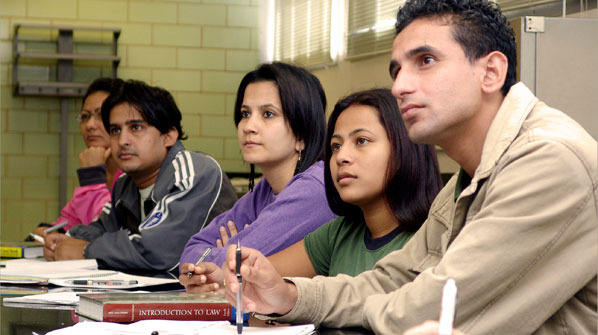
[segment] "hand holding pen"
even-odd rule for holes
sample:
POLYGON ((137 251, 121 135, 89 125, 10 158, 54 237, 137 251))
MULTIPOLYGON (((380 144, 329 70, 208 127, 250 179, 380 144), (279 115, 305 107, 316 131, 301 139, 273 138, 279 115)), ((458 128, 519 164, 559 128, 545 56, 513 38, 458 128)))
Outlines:
POLYGON ((240 248, 241 262, 237 261, 237 250, 236 245, 230 245, 226 251, 227 258, 222 267, 225 284, 225 294, 228 301, 233 305, 237 305, 237 292, 240 291, 242 298, 241 307, 243 313, 254 312, 265 314, 270 314, 275 313, 283 315, 289 312, 294 306, 297 300, 297 292, 294 284, 284 281, 267 258, 257 250, 246 247, 240 248), (236 274, 238 263, 241 263, 238 271, 242 278, 242 291, 236 274))
MULTIPOLYGON (((194 265, 196 268, 200 263, 204 262, 204 261, 211 252, 212 249, 208 247, 196 262, 194 265)), ((193 271, 189 271, 188 273, 187 271, 187 277, 190 278, 192 277, 193 273, 193 271)))

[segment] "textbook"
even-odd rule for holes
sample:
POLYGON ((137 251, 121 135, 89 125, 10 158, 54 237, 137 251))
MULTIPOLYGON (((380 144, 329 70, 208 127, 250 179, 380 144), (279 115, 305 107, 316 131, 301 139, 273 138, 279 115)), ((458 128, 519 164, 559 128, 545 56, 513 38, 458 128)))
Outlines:
POLYGON ((170 320, 221 321, 231 320, 231 305, 222 294, 212 292, 200 293, 177 292, 138 293, 119 293, 79 294, 79 306, 76 313, 92 320, 108 322, 122 322, 122 323, 153 319, 170 320))
POLYGON ((32 258, 43 257, 43 245, 35 244, 32 242, 6 243, 4 241, 0 247, 0 258, 32 258))

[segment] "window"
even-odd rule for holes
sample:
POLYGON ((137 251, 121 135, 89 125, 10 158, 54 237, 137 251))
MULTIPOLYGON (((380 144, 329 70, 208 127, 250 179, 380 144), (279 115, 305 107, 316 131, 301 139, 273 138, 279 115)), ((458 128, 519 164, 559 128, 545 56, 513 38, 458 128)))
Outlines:
POLYGON ((273 56, 274 60, 288 62, 307 67, 330 64, 334 59, 331 55, 331 0, 274 0, 274 37, 273 56))
POLYGON ((353 59, 380 54, 390 51, 395 34, 394 26, 396 21, 396 14, 399 7, 403 5, 404 1, 390 0, 348 0, 348 22, 346 42, 346 59, 353 59))

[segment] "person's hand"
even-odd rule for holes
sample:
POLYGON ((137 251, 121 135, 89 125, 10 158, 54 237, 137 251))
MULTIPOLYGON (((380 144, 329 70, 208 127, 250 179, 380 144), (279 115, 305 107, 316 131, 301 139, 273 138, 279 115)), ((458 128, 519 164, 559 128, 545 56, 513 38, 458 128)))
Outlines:
MULTIPOLYGON (((291 283, 285 282, 265 256, 258 251, 247 247, 241 247, 242 264, 240 270, 243 282, 242 289, 242 305, 243 312, 255 312, 263 314, 268 314, 277 313, 283 315, 289 312, 294 306, 297 300, 297 291, 295 285, 291 283)), ((231 304, 236 305, 236 293, 239 289, 239 284, 235 273, 236 259, 236 246, 232 245, 228 247, 226 260, 223 264, 222 269, 224 275, 225 285, 225 293, 226 297, 231 304)))
POLYGON ((64 234, 58 233, 43 234, 45 243, 44 246, 44 258, 49 261, 53 261, 57 259, 55 259, 55 249, 58 244, 62 241, 66 239, 72 238, 64 234))
POLYGON ((187 292, 197 292, 224 291, 223 278, 222 269, 212 262, 204 262, 196 266, 191 263, 184 263, 181 267, 181 274, 179 278, 180 283, 184 286, 187 292), (192 271, 193 275, 189 278, 187 273, 192 271))
POLYGON ((45 234, 45 230, 49 228, 47 227, 38 227, 34 229, 33 232, 35 234, 43 237, 45 234))
POLYGON ((81 152, 78 157, 80 166, 82 168, 90 167, 105 164, 111 153, 111 149, 102 147, 89 147, 81 152))
MULTIPOLYGON (((57 243, 54 252, 54 256, 55 260, 65 260, 84 259, 83 254, 84 249, 87 244, 90 244, 87 241, 75 238, 66 238, 57 243)), ((46 236, 52 236, 50 234, 46 236)))
MULTIPOLYGON (((230 237, 225 227, 221 226, 219 229, 219 232, 221 236, 221 239, 217 239, 216 244, 218 248, 221 248, 225 246, 229 241, 229 239, 238 234, 238 232, 234 222, 229 220, 227 223, 230 233, 230 237)), ((250 224, 245 224, 243 228, 243 229, 247 228, 250 224)))
MULTIPOLYGON (((439 335, 439 323, 436 321, 431 321, 429 320, 421 324, 411 328, 404 332, 403 335, 439 335)), ((466 335, 458 330, 454 329, 452 333, 454 335, 466 335)))

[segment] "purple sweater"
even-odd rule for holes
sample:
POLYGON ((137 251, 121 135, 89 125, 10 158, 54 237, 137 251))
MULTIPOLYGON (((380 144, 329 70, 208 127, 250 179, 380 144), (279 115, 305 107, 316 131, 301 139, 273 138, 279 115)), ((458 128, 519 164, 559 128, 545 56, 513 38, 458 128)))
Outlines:
POLYGON ((228 230, 226 223, 230 220, 235 223, 238 234, 230 239, 227 245, 234 244, 240 239, 242 245, 259 250, 267 256, 282 250, 301 240, 306 235, 336 217, 329 208, 325 193, 323 177, 323 162, 319 161, 305 171, 294 176, 284 189, 276 196, 264 177, 255 187, 253 192, 249 192, 239 199, 231 209, 214 218, 208 226, 190 238, 181 256, 180 265, 184 263, 195 263, 207 247, 211 247, 212 251, 205 262, 213 262, 219 266, 225 261, 226 248, 216 248, 216 240, 220 238, 219 228, 223 226, 228 230), (246 224, 250 224, 247 228, 243 229, 246 224))

